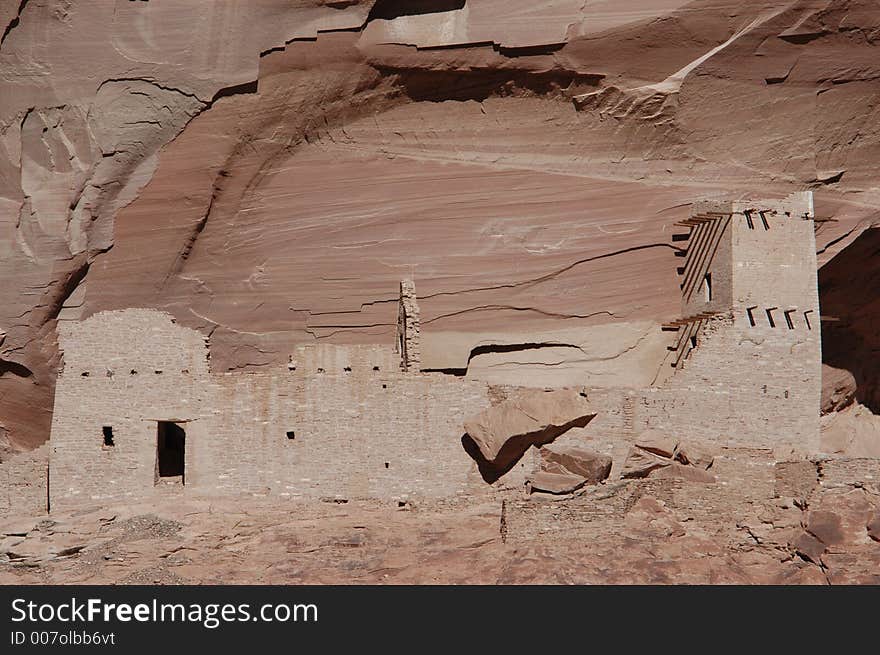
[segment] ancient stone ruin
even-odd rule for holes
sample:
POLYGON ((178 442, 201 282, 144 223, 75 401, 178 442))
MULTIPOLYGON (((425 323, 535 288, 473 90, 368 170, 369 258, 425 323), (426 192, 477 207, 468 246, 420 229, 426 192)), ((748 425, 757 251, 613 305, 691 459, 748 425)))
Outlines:
POLYGON ((354 345, 311 344, 292 347, 288 364, 255 372, 220 372, 211 370, 207 339, 197 331, 177 325, 167 313, 150 309, 104 310, 82 321, 61 322, 58 335, 65 362, 58 379, 49 452, 48 503, 53 508, 83 503, 147 498, 154 494, 256 495, 301 498, 453 499, 491 493, 499 487, 519 487, 529 480, 532 491, 569 492, 609 477, 645 477, 655 470, 691 465, 699 448, 684 452, 678 442, 713 448, 770 449, 795 460, 819 452, 820 334, 812 196, 801 192, 781 201, 699 202, 674 239, 680 245, 681 319, 656 328, 669 340, 661 376, 646 388, 600 388, 585 384, 551 390, 538 385, 494 385, 471 376, 422 369, 418 301, 412 279, 400 283, 397 337, 394 344, 354 345))

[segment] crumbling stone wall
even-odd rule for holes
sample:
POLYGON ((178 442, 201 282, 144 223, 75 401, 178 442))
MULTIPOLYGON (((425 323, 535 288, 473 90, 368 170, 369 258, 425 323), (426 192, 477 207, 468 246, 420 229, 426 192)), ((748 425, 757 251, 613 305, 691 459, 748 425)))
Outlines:
POLYGON ((406 371, 419 371, 421 366, 420 333, 420 314, 413 280, 403 280, 400 284, 400 295, 397 334, 398 338, 397 346, 400 357, 400 369, 406 371))
POLYGON ((677 371, 664 387, 645 390, 643 399, 636 405, 634 421, 636 432, 649 428, 675 432, 682 438, 695 439, 731 446, 764 446, 772 448, 789 448, 804 453, 818 453, 819 441, 818 410, 821 387, 818 353, 818 335, 803 326, 790 329, 784 326, 751 325, 741 317, 725 317, 709 321, 699 335, 699 344, 681 370, 677 371))
POLYGON ((672 363, 676 371, 656 388, 646 390, 636 409, 633 422, 636 432, 650 427, 677 433, 681 438, 702 440, 728 446, 757 446, 793 450, 802 454, 818 452, 821 387, 821 349, 817 268, 811 194, 795 194, 784 201, 729 203, 725 214, 718 206, 698 208, 697 215, 721 217, 692 225, 688 261, 697 256, 697 275, 688 278, 688 266, 682 284, 682 311, 685 316, 703 316, 680 326, 672 363), (711 298, 694 291, 702 271, 711 271, 711 298), (716 238, 708 233, 713 230, 722 236, 716 238))
POLYGON ((700 213, 696 210, 698 216, 706 216, 700 222, 692 223, 684 222, 692 226, 687 246, 687 256, 680 272, 680 280, 682 292, 682 317, 692 317, 705 312, 711 313, 730 310, 733 298, 734 257, 731 236, 733 230, 731 214, 727 213, 719 213, 717 208, 711 212, 700 213))
POLYGON ((619 456, 625 451, 620 442, 630 443, 645 429, 657 429, 687 441, 703 441, 716 446, 763 447, 801 455, 819 452, 819 411, 821 395, 821 348, 816 256, 811 195, 797 194, 784 201, 698 204, 693 221, 682 222, 691 228, 687 258, 682 270, 682 320, 672 324, 676 331, 667 364, 672 370, 653 389, 590 389, 587 394, 597 411, 597 418, 578 435, 598 451, 619 456), (699 285, 710 274, 711 293, 699 285))
POLYGON ((477 483, 476 466, 461 446, 462 425, 466 417, 488 406, 487 387, 481 383, 430 375, 375 371, 369 367, 350 366, 350 370, 325 368, 322 374, 298 370, 288 375, 264 374, 219 376, 212 379, 210 395, 215 412, 204 422, 210 447, 200 448, 192 465, 194 485, 205 491, 223 493, 275 493, 285 496, 368 498, 447 497, 467 493, 469 486, 477 483))
POLYGON ((450 497, 486 487, 461 444, 463 420, 490 405, 486 383, 445 376, 402 372, 391 347, 318 345, 298 347, 291 355, 289 365, 258 373, 210 373, 206 342, 197 332, 175 325, 167 314, 149 309, 99 313, 82 323, 63 326, 59 335, 66 362, 59 377, 51 444, 51 498, 57 504, 148 497, 152 492, 167 493, 167 487, 157 485, 157 422, 178 422, 186 431, 184 491, 208 494, 269 494, 283 496, 369 498, 450 497), (102 427, 112 427, 113 446, 105 445, 102 427))
POLYGON ((0 462, 0 517, 20 515, 24 516, 45 513, 47 509, 48 495, 47 485, 48 471, 48 445, 45 444, 35 450, 11 455, 0 462))
MULTIPOLYGON (((195 331, 175 325, 167 314, 151 310, 133 309, 120 312, 101 312, 80 323, 60 323, 59 344, 64 354, 64 366, 58 377, 50 443, 50 499, 60 505, 70 501, 138 498, 156 482, 157 421, 177 421, 186 423, 188 435, 202 415, 209 377, 207 348, 204 337, 195 331), (113 446, 104 446, 103 429, 112 428, 113 446)), ((187 456, 195 445, 194 439, 187 443, 187 456)))
POLYGON ((505 530, 507 542, 513 544, 542 539, 570 539, 585 540, 602 539, 623 529, 628 511, 645 495, 662 502, 670 510, 679 511, 698 523, 704 521, 731 535, 737 532, 739 521, 760 511, 768 500, 775 497, 777 484, 777 463, 771 450, 755 448, 722 448, 714 460, 712 472, 726 484, 698 484, 675 478, 653 478, 615 482, 609 485, 588 489, 584 494, 567 499, 563 502, 532 497, 505 502, 505 530))

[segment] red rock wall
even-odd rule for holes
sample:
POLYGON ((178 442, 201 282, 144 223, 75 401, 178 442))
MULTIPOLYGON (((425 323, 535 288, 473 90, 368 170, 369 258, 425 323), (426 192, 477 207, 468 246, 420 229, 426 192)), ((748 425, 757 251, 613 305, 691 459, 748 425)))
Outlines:
POLYGON ((420 289, 423 329, 554 329, 622 319, 667 320, 676 316, 671 227, 693 200, 717 194, 779 194, 813 185, 824 222, 818 236, 825 262, 876 219, 878 15, 868 0, 741 1, 722 7, 709 0, 644 2, 624 13, 616 3, 471 1, 427 6, 408 16, 397 3, 235 2, 145 3, 32 0, 0 9, 2 86, 0 94, 0 278, 0 332, 0 423, 6 439, 19 448, 34 447, 49 436, 57 359, 55 321, 128 306, 158 307, 211 337, 218 364, 233 370, 284 362, 289 343, 322 340, 369 343, 394 333, 394 284, 414 274, 420 289))

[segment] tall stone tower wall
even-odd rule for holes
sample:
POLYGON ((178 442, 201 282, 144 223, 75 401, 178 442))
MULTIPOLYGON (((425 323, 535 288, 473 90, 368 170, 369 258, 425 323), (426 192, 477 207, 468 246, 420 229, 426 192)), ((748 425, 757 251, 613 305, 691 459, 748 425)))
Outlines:
POLYGON ((400 294, 397 335, 398 336, 397 345, 401 360, 400 366, 402 371, 419 371, 421 367, 420 332, 420 316, 414 282, 410 280, 403 280, 400 284, 400 294))
POLYGON ((787 448, 802 452, 819 451, 819 410, 821 391, 821 346, 816 254, 811 195, 798 194, 783 201, 745 202, 699 207, 695 214, 702 218, 692 223, 682 290, 683 319, 679 322, 673 373, 660 388, 649 390, 637 412, 639 426, 679 431, 682 437, 700 438, 724 444, 787 448), (705 283, 711 275, 711 295, 697 286, 705 283))

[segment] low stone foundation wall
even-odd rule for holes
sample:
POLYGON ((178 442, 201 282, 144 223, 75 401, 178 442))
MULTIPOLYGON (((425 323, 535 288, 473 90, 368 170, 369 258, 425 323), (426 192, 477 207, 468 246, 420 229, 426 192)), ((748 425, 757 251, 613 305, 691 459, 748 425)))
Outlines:
POLYGON ((14 454, 0 462, 0 516, 24 516, 38 514, 47 512, 48 493, 47 489, 48 473, 48 445, 44 445, 32 451, 14 454))

